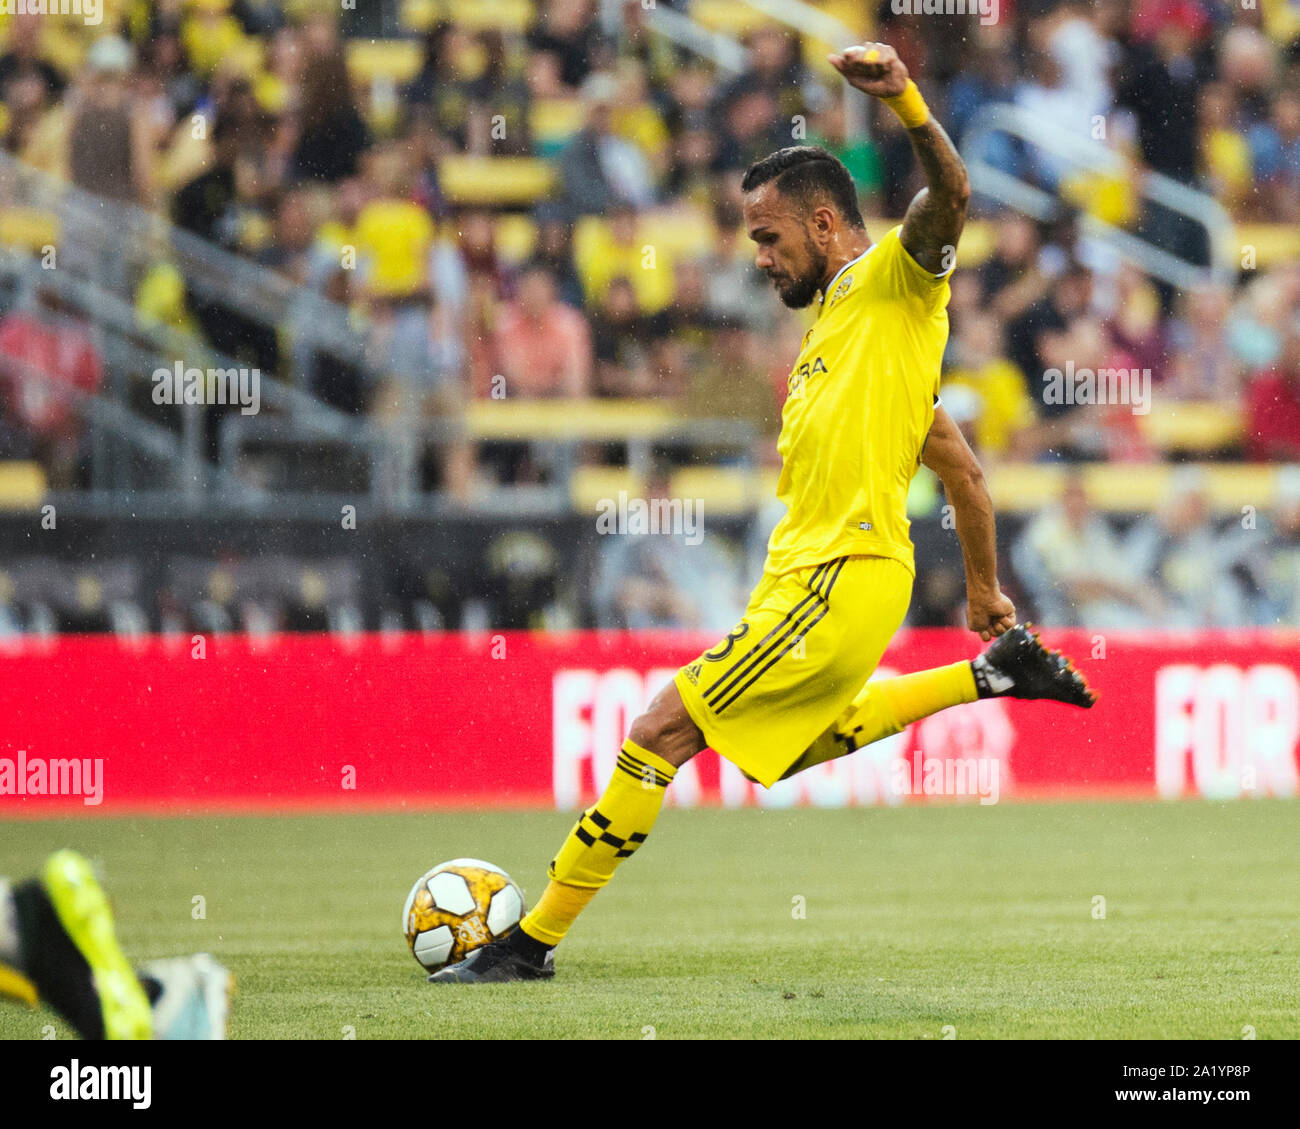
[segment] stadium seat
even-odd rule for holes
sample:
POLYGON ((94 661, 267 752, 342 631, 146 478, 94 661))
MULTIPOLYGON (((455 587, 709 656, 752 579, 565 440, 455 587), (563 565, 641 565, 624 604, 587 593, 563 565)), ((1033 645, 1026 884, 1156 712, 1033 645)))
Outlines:
MULTIPOLYGON (((958 262, 962 268, 971 268, 979 265, 988 259, 996 248, 996 229, 990 222, 982 220, 975 220, 967 223, 960 237, 958 253, 958 262)), ((882 230, 889 230, 897 221, 888 221, 888 226, 882 230)))
POLYGON ((1059 496, 1064 478, 1064 468, 1055 465, 1004 463, 999 465, 986 467, 985 472, 989 490, 997 510, 1025 513, 1035 512, 1053 504, 1059 496))
MULTIPOLYGON (((755 470, 736 467, 690 467, 680 469, 672 475, 670 483, 671 497, 702 500, 705 513, 717 515, 741 515, 750 513, 773 496, 777 472, 773 470, 755 470)), ((582 512, 591 512, 601 499, 616 498, 621 490, 631 496, 641 496, 645 488, 644 479, 633 470, 621 467, 580 467, 574 471, 570 484, 571 499, 575 508, 582 512)))
POLYGON ((422 46, 417 40, 352 40, 347 43, 347 53, 349 69, 354 80, 369 83, 380 77, 398 83, 409 81, 419 71, 422 60, 422 46))
POLYGON ((752 476, 745 469, 728 467, 689 467, 676 472, 671 479, 672 497, 697 500, 703 503, 704 512, 715 514, 735 514, 750 511, 758 500, 752 476))
POLYGON ((742 0, 694 0, 691 9, 691 16, 704 27, 736 37, 741 37, 756 28, 774 23, 770 18, 742 0))
POLYGON ((46 494, 47 482, 44 470, 38 463, 26 461, 0 462, 0 510, 18 510, 33 509, 39 506, 46 494))
POLYGON ((1164 452, 1180 451, 1209 452, 1239 445, 1243 439, 1244 429, 1243 412, 1238 405, 1215 402, 1187 402, 1183 403, 1167 403, 1162 410, 1137 417, 1142 433, 1147 440, 1164 452))
MULTIPOLYGON (((1170 494, 1171 481, 1178 468, 1171 464, 1089 464, 1080 469, 1093 507, 1113 514, 1157 512, 1170 494)), ((1068 469, 1063 464, 1004 464, 991 468, 987 475, 991 494, 999 512, 1034 514, 1052 505, 1059 499, 1068 469)), ((1263 509, 1272 503, 1276 488, 1277 468, 1261 464, 1203 464, 1211 507, 1218 515, 1239 514, 1245 502, 1263 509)))
POLYGON ((475 0, 471 3, 455 2, 451 0, 401 0, 399 21, 404 30, 420 33, 426 32, 442 20, 454 18, 458 26, 471 30, 492 28, 521 34, 534 22, 535 6, 532 0, 475 0))
POLYGON ((550 195, 555 182, 555 168, 547 162, 531 158, 451 156, 443 159, 439 166, 441 188, 449 201, 459 204, 475 204, 485 206, 515 206, 532 204, 550 195))
POLYGON ((29 207, 9 207, 0 211, 0 247, 25 250, 38 255, 45 246, 57 246, 60 231, 58 218, 55 213, 29 207))
POLYGON ((1243 255, 1249 247, 1254 250, 1254 264, 1256 268, 1266 268, 1286 263, 1300 261, 1300 225, 1260 223, 1239 225, 1237 231, 1243 255))
POLYGON ((863 37, 870 38, 875 26, 875 19, 870 6, 864 7, 859 0, 808 0, 812 5, 837 19, 847 27, 857 29, 863 37))
POLYGON ((652 439, 672 435, 681 424, 671 406, 657 401, 569 400, 483 400, 472 403, 467 414, 470 434, 478 440, 623 440, 652 439))
POLYGON ((575 470, 570 481, 570 495, 573 507, 580 512, 594 513, 602 501, 617 498, 620 492, 626 492, 629 497, 641 496, 644 492, 644 481, 641 476, 628 468, 614 467, 580 467, 575 470))

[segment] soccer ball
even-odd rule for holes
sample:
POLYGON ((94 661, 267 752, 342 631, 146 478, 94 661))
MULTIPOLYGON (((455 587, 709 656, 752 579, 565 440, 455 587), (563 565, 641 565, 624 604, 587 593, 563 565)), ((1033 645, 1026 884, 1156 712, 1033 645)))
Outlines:
POLYGON ((422 967, 431 973, 463 959, 476 949, 513 931, 526 911, 522 892, 505 872, 491 863, 471 858, 458 858, 434 867, 416 881, 406 900, 402 916, 402 926, 410 950, 422 967))

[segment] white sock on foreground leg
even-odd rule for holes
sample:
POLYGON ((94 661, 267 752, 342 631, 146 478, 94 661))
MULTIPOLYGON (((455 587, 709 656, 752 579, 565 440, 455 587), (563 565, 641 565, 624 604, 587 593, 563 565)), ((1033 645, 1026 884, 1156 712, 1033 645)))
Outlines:
POLYGON ((17 921, 11 886, 6 879, 0 878, 0 963, 4 963, 16 968, 20 967, 20 954, 21 948, 17 928, 17 921))

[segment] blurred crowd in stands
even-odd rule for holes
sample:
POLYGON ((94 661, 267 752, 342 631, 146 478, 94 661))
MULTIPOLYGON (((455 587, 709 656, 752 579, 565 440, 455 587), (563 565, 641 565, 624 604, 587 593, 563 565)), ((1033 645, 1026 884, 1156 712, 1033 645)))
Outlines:
MULTIPOLYGON (((670 401, 685 415, 748 419, 770 463, 789 369, 807 318, 782 308, 754 266, 740 217, 739 173, 775 148, 803 142, 829 147, 854 173, 867 215, 898 220, 923 182, 902 127, 883 106, 867 105, 867 136, 851 133, 843 87, 790 28, 760 25, 744 34, 751 64, 738 76, 702 62, 651 31, 641 0, 611 6, 594 0, 539 0, 524 31, 457 17, 458 5, 432 5, 414 73, 399 84, 367 79, 349 49, 377 34, 374 14, 306 0, 105 0, 103 23, 7 16, 0 62, 0 129, 7 152, 102 197, 139 206, 350 308, 367 345, 365 366, 318 354, 293 373, 275 335, 199 304, 164 255, 133 286, 140 323, 170 325, 296 381, 335 408, 383 423, 460 416, 473 399, 607 398, 670 401), (448 160, 513 157, 546 163, 554 188, 504 208, 446 190, 448 160), (677 224, 702 233, 685 249, 658 234, 677 224)), ((1142 177, 1155 172, 1214 195, 1237 224, 1300 225, 1300 5, 1286 0, 1004 0, 993 25, 970 16, 903 15, 867 1, 834 8, 897 49, 958 144, 983 107, 1006 102, 1115 149, 1131 171, 1115 180, 1074 175, 1043 153, 995 136, 978 156, 1070 202, 1062 220, 1048 224, 976 204, 972 216, 990 225, 985 251, 953 277, 943 399, 985 461, 1151 461, 1164 457, 1131 405, 1052 402, 1043 375, 1054 368, 1150 370, 1150 412, 1175 412, 1181 402, 1212 403, 1242 423, 1211 455, 1281 463, 1300 461, 1300 261, 1244 245, 1236 278, 1184 293, 1148 277, 1080 233, 1081 216, 1114 222, 1191 261, 1208 261, 1202 233, 1141 201, 1142 177)), ((1078 488, 1028 528, 1015 556, 1027 580, 1068 579, 1078 592, 1051 612, 1048 588, 1031 592, 1044 617, 1147 615, 1151 620, 1270 621, 1252 552, 1229 553, 1190 480, 1165 512, 1139 522, 1104 567, 1119 592, 1076 572, 1075 542, 1086 539, 1091 561, 1112 551, 1078 488), (1207 568, 1224 572, 1241 596, 1213 606, 1201 594, 1207 568), (1161 606, 1139 578, 1155 574, 1170 584, 1161 606)), ((39 459, 56 486, 78 482, 76 417, 49 406, 51 382, 93 392, 100 380, 92 335, 50 331, 39 309, 12 309, 0 319, 0 354, 7 359, 0 457, 39 459)), ((471 446, 451 444, 432 482, 467 504, 493 481, 526 482, 539 473, 526 457, 493 461, 471 446)), ((601 596, 608 622, 689 622, 641 590, 601 596)), ((689 14, 690 0, 658 0, 689 14)))

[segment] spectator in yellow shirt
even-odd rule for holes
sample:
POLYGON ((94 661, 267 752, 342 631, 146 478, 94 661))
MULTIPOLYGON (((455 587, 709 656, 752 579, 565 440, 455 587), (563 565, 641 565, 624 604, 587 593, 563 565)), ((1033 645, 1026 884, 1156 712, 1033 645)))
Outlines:
POLYGON ((181 39, 190 63, 199 74, 206 76, 215 71, 222 59, 232 55, 245 44, 245 36, 239 21, 231 12, 231 0, 194 0, 181 25, 181 39))
POLYGON ((1237 109, 1234 91, 1224 83, 1214 82, 1202 88, 1198 106, 1201 132, 1200 164, 1210 192, 1234 215, 1239 214, 1255 187, 1252 155, 1248 142, 1236 122, 1237 109))
POLYGON ((359 214, 354 232, 359 263, 363 263, 368 293, 374 298, 397 299, 418 298, 428 290, 427 265, 435 234, 434 222, 424 209, 408 200, 385 195, 365 205, 359 214))
POLYGON ((981 455, 993 458, 1026 456, 1031 428, 1037 422, 1037 414, 1021 370, 1004 355, 1001 326, 993 316, 979 311, 963 317, 958 334, 951 347, 952 367, 943 378, 941 392, 953 387, 965 387, 979 398, 979 409, 974 426, 976 445, 981 455))
POLYGON ((624 205, 610 212, 608 224, 599 228, 578 250, 577 263, 589 306, 602 306, 611 283, 618 278, 628 278, 636 294, 638 306, 643 315, 659 313, 671 303, 676 288, 675 265, 665 250, 641 237, 637 211, 624 205))

